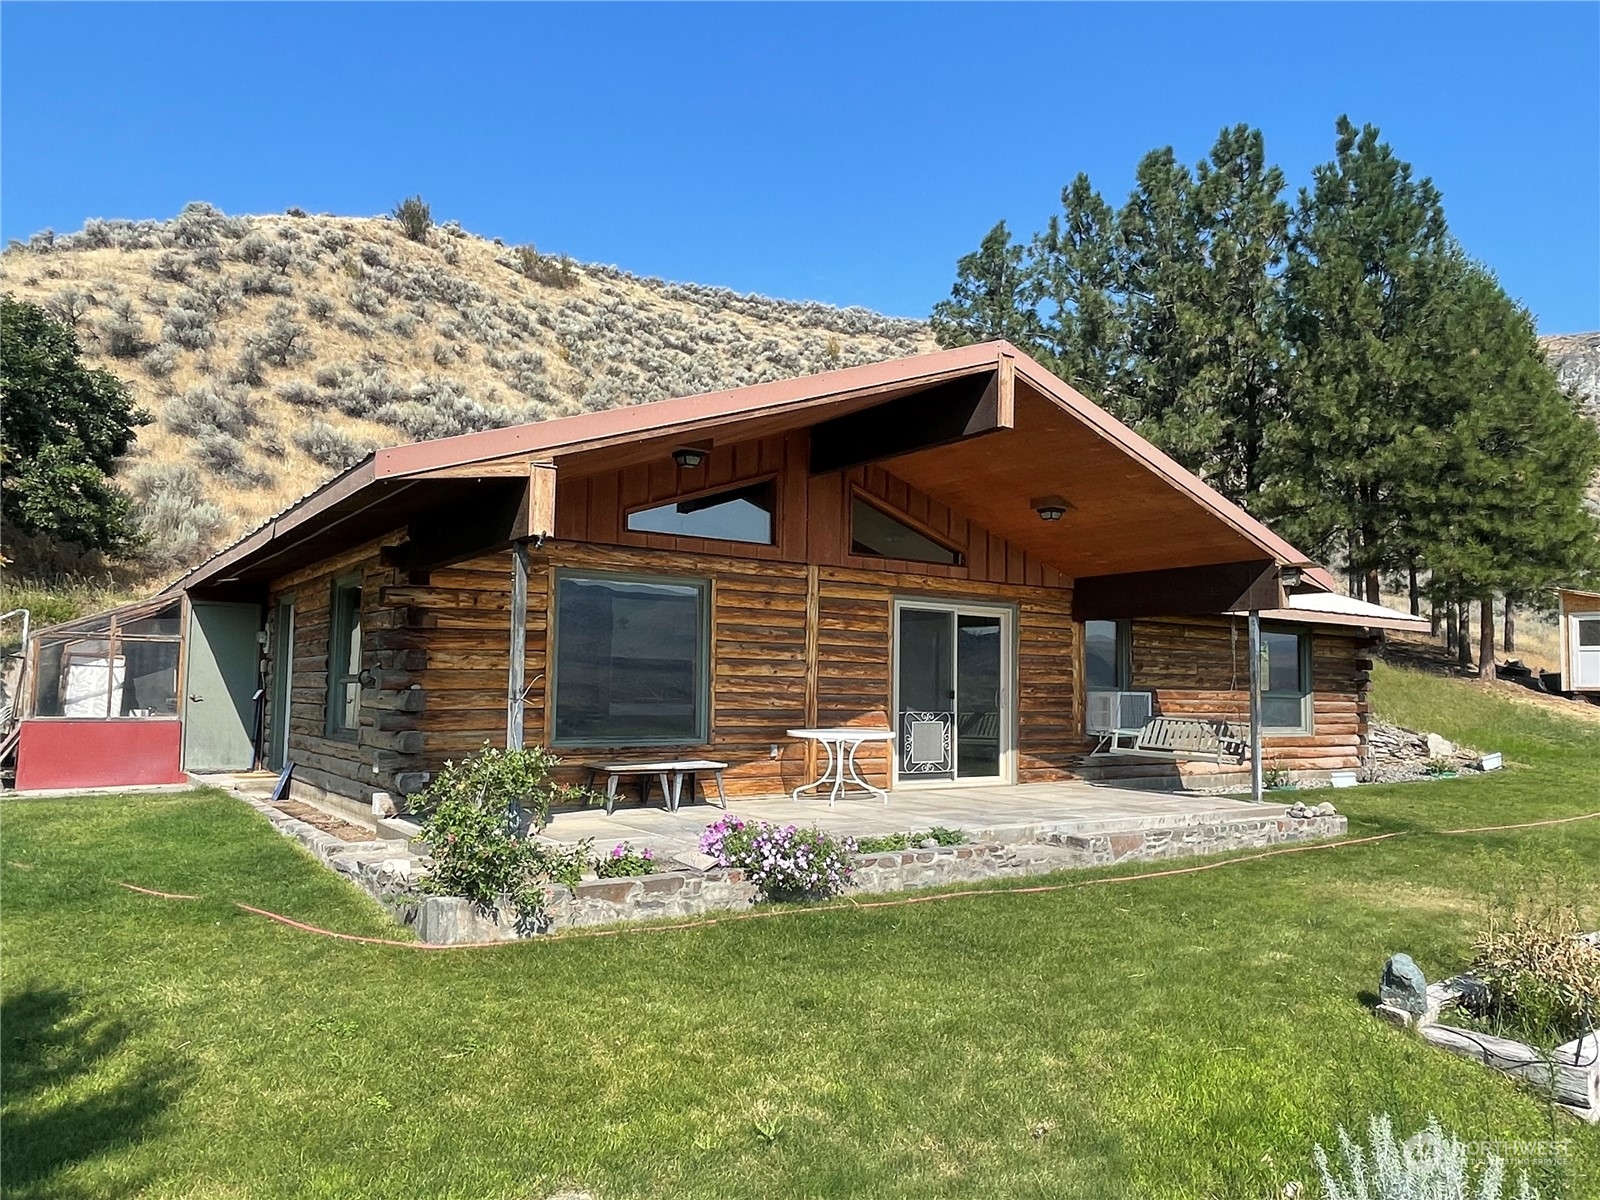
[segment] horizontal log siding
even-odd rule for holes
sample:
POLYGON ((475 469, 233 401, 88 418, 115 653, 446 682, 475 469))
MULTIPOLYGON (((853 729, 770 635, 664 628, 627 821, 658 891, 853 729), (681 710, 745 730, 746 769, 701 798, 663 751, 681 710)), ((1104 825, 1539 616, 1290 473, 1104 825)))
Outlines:
MULTIPOLYGON (((407 628, 415 616, 385 597, 396 581, 396 572, 381 562, 382 545, 399 540, 391 536, 315 567, 274 581, 269 594, 273 613, 282 597, 293 597, 295 612, 293 659, 291 666, 288 753, 297 783, 363 801, 375 790, 398 791, 400 776, 417 768, 423 745, 419 732, 419 698, 408 695, 427 654, 418 632, 407 628), (351 740, 327 737, 328 662, 332 589, 336 580, 359 575, 362 588, 362 667, 373 672, 376 684, 363 689, 357 737, 351 740)), ((268 657, 267 697, 271 698, 279 664, 268 657)), ((270 732, 278 719, 269 702, 266 723, 270 732)), ((276 652, 275 639, 268 639, 268 656, 276 652)))
MULTIPOLYGON (((1020 730, 1019 775, 1025 781, 1058 777, 1084 745, 1075 735, 1076 642, 1067 589, 1045 592, 1014 585, 985 585, 847 568, 820 569, 817 602, 815 713, 807 712, 807 570, 804 566, 693 554, 552 543, 531 554, 526 674, 532 683, 524 716, 528 744, 549 743, 547 635, 551 574, 561 568, 700 577, 712 581, 711 741, 683 751, 728 761, 727 786, 732 795, 774 795, 808 782, 805 747, 786 736, 787 729, 809 724, 885 724, 889 723, 892 600, 898 594, 1018 604, 1022 701, 1028 708, 1020 730)), ((417 674, 426 707, 418 720, 427 770, 502 738, 511 557, 501 553, 435 572, 427 587, 392 587, 386 599, 417 614, 427 648, 427 666, 417 674)), ((592 751, 562 750, 566 779, 581 780, 585 764, 618 758, 663 756, 662 747, 608 747, 592 751)), ((876 745, 861 754, 865 774, 879 784, 888 782, 888 748, 876 745)))
MULTIPOLYGON (((1153 691, 1156 712, 1166 715, 1222 718, 1242 728, 1249 727, 1248 634, 1245 620, 1195 618, 1186 620, 1140 620, 1132 626, 1132 689, 1153 691)), ((1360 767, 1370 716, 1371 643, 1362 636, 1344 636, 1324 630, 1312 631, 1313 723, 1307 735, 1267 735, 1263 741, 1263 763, 1284 770, 1313 771, 1360 767)), ((1189 764, 1184 773, 1203 773, 1202 764, 1189 764)))

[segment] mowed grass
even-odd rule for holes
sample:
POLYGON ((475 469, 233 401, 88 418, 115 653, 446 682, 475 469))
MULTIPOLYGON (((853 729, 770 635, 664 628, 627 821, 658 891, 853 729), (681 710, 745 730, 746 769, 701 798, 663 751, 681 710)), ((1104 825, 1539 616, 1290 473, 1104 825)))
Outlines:
POLYGON ((1578 900, 1600 924, 1600 820, 1472 836, 1443 836, 1442 829, 1547 819, 1600 810, 1600 726, 1564 720, 1446 680, 1382 670, 1377 695, 1387 716, 1508 754, 1502 776, 1340 793, 1355 835, 1404 829, 1406 836, 1351 848, 1297 853, 1190 875, 870 910, 837 910, 676 931, 437 953, 345 944, 288 929, 234 908, 235 899, 355 934, 394 934, 376 905, 313 863, 241 805, 215 792, 3 804, 4 1185, 7 1196, 342 1197, 543 1197, 568 1187, 619 1196, 818 1196, 1279 1197, 1290 1180, 1312 1184, 1311 1147, 1386 1110, 1407 1133, 1433 1112, 1465 1139, 1566 1139, 1565 1164, 1543 1184, 1573 1198, 1600 1195, 1600 1132, 1554 1116, 1525 1090, 1380 1024, 1367 1009, 1385 955, 1407 949, 1433 977, 1462 965, 1485 911, 1518 895, 1578 900), (204 898, 172 902, 125 892, 119 880, 204 898))

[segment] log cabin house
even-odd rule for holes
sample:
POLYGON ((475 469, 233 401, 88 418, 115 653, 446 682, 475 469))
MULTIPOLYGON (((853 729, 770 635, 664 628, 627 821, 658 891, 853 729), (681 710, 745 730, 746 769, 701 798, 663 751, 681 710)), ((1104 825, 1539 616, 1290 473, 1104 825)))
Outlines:
POLYGON ((866 724, 896 731, 860 758, 867 779, 883 788, 1026 783, 1077 777, 1171 785, 1240 768, 1087 756, 1126 702, 1149 713, 1249 720, 1249 613, 1260 614, 1262 763, 1287 773, 1315 774, 1362 764, 1371 651, 1384 628, 1411 627, 1415 619, 1335 595, 1333 579, 1299 551, 1009 344, 995 342, 811 376, 380 450, 173 584, 187 611, 184 765, 190 773, 293 763, 295 788, 356 799, 418 790, 442 763, 492 743, 549 745, 573 773, 596 761, 684 756, 725 761, 731 796, 777 795, 815 778, 815 746, 787 736, 791 728, 866 724), (914 714, 946 723, 942 752, 913 757, 906 733, 914 714), (260 692, 259 718, 242 698, 260 692))

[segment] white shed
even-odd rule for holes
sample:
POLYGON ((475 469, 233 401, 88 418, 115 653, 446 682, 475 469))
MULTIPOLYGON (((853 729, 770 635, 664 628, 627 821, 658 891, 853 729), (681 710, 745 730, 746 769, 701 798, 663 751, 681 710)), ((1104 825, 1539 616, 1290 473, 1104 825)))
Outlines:
POLYGON ((1560 589, 1560 629, 1563 682, 1565 690, 1587 694, 1600 699, 1600 592, 1560 589))

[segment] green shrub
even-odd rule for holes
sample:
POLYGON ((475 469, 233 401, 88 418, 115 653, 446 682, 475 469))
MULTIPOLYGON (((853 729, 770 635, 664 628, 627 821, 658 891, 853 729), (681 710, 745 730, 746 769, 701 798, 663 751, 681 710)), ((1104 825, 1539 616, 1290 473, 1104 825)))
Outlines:
POLYGON ((430 892, 464 897, 482 906, 492 906, 501 896, 508 897, 525 917, 536 917, 543 909, 543 887, 551 881, 575 885, 592 856, 589 842, 568 849, 541 842, 534 835, 547 824, 552 803, 593 803, 602 799, 590 791, 557 783, 550 775, 559 760, 541 747, 512 750, 496 748, 486 741, 480 751, 464 760, 448 762, 426 789, 408 800, 409 810, 422 817, 423 835, 434 863, 423 887, 430 892))
POLYGON ((968 840, 968 836, 964 831, 937 826, 922 832, 913 831, 859 839, 856 844, 859 853, 877 853, 904 850, 921 846, 924 842, 931 841, 940 846, 964 845, 968 840))
POLYGON ((405 199, 393 211, 393 217, 400 224, 405 236, 410 240, 417 242, 423 242, 432 226, 431 211, 429 206, 419 194, 405 199))

